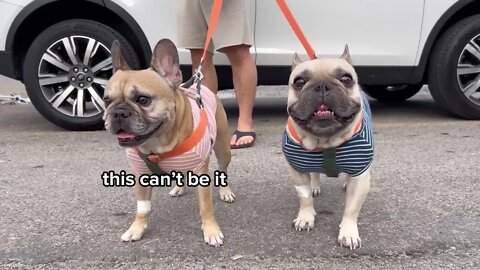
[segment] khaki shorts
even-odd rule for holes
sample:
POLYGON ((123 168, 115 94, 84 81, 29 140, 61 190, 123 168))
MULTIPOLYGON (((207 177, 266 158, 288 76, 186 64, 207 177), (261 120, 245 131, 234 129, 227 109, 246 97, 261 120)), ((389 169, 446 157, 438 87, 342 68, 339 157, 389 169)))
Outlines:
MULTIPOLYGON (((208 51, 212 53, 223 48, 236 45, 253 45, 253 36, 250 23, 251 15, 251 0, 224 0, 213 38, 209 46, 208 51)), ((177 42, 178 47, 189 49, 202 49, 204 48, 208 22, 213 4, 213 0, 179 0, 179 6, 177 20, 178 33, 177 42)))

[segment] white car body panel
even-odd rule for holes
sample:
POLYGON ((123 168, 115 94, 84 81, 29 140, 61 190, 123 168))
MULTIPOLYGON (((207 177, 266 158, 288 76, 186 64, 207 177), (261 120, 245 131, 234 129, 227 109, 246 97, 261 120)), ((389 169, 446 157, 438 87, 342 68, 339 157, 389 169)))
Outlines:
MULTIPOLYGON (((423 0, 404 0, 400 1, 388 0, 305 0, 297 1, 291 0, 286 2, 313 48, 319 56, 334 57, 340 56, 346 43, 348 44, 355 65, 374 66, 414 66, 421 31, 423 11, 423 0)), ((291 63, 293 52, 298 52, 304 59, 308 58, 305 51, 278 7, 275 1, 257 1, 256 42, 258 55, 257 60, 259 65, 287 65, 291 63)))
POLYGON ((174 40, 176 39, 176 33, 177 1, 140 0, 114 0, 114 2, 127 11, 137 22, 139 24, 146 35, 152 48, 161 38, 168 38, 174 40))
POLYGON ((29 3, 35 0, 0 0, 0 2, 4 2, 12 4, 19 6, 25 6, 29 3))
POLYGON ((12 1, 0 0, 0 51, 5 49, 5 45, 8 32, 10 28, 11 24, 19 12, 22 10, 23 6, 13 2, 19 2, 23 3, 25 2, 29 2, 32 0, 22 1, 12 1))
POLYGON ((435 25, 442 15, 453 5, 458 1, 456 0, 425 0, 425 13, 423 23, 422 32, 419 45, 419 50, 418 50, 415 64, 418 65, 420 58, 429 35, 435 25))

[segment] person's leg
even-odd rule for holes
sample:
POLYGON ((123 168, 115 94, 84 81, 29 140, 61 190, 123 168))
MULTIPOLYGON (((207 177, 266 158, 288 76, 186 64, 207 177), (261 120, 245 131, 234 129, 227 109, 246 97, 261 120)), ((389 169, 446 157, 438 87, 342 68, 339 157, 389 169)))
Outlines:
MULTIPOLYGON (((253 131, 253 120, 252 116, 256 93, 257 79, 257 69, 254 60, 250 54, 249 47, 251 46, 243 45, 238 45, 222 48, 220 51, 226 54, 231 65, 236 98, 238 103, 239 111, 239 116, 236 130, 244 132, 253 131)), ((245 136, 238 138, 234 134, 231 139, 231 145, 237 145, 237 146, 250 143, 254 141, 253 136, 245 136)))
MULTIPOLYGON (((216 71, 213 62, 213 54, 207 51, 205 60, 204 61, 202 70, 203 76, 202 84, 210 89, 214 93, 216 94, 218 90, 218 84, 216 71)), ((203 53, 203 49, 190 49, 192 62, 192 75, 196 70, 200 62, 203 53)))
MULTIPOLYGON (((237 132, 253 132, 253 123, 252 114, 255 98, 257 79, 257 72, 255 62, 250 54, 249 49, 253 44, 253 28, 251 25, 254 0, 237 0, 235 1, 224 1, 224 3, 214 37, 214 43, 218 51, 225 53, 227 56, 231 65, 233 76, 233 83, 238 104, 239 110, 239 116, 237 126, 237 132)), ((251 143, 255 140, 254 136, 242 134, 234 134, 231 139, 232 148, 238 148, 251 143)))

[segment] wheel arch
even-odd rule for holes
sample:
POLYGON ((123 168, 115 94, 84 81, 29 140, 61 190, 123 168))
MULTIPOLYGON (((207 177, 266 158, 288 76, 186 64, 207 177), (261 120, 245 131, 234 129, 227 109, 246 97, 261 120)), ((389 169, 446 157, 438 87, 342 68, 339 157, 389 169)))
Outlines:
POLYGON ((30 45, 37 36, 44 30, 52 25, 65 20, 74 19, 85 19, 94 20, 104 24, 114 29, 124 36, 134 48, 139 57, 141 66, 147 67, 151 58, 151 49, 147 37, 139 25, 131 15, 121 7, 111 1, 95 0, 74 1, 62 0, 35 0, 22 9, 12 23, 7 36, 5 50, 13 52, 14 68, 17 79, 23 81, 23 68, 24 58, 30 45), (59 11, 55 16, 50 15, 59 11))
POLYGON ((459 0, 446 11, 444 13, 433 27, 427 39, 422 52, 418 66, 413 71, 411 79, 412 83, 427 83, 428 78, 428 74, 427 70, 431 54, 435 45, 444 32, 450 27, 459 21, 467 17, 480 14, 480 1, 472 0, 459 0))

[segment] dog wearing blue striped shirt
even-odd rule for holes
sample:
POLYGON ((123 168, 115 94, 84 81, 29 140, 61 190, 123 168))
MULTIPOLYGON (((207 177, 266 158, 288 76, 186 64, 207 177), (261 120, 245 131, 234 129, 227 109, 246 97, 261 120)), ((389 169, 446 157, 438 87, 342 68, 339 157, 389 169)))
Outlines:
POLYGON ((283 137, 282 150, 291 168, 291 177, 300 201, 300 207, 297 218, 293 221, 296 231, 309 230, 313 228, 316 214, 312 198, 320 194, 320 173, 335 177, 340 173, 346 174, 346 203, 338 237, 338 244, 353 249, 361 247, 361 241, 358 230, 357 221, 360 211, 369 191, 370 185, 370 168, 372 163, 374 150, 370 108, 367 99, 361 91, 358 81, 358 77, 352 65, 348 45, 340 58, 326 58, 303 61, 295 54, 289 82, 288 105, 287 109, 289 117, 286 130, 283 137))

